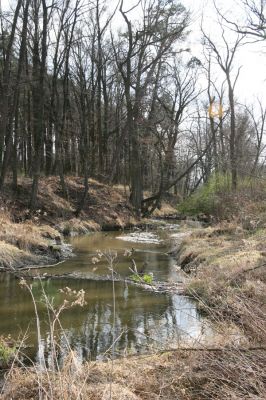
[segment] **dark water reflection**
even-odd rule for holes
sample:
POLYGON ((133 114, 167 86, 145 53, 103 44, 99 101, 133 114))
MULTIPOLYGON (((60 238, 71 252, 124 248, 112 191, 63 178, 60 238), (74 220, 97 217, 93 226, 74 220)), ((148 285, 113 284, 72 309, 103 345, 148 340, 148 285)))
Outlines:
MULTIPOLYGON (((113 295, 111 282, 93 280, 93 277, 108 273, 106 262, 103 258, 98 264, 93 264, 91 260, 97 249, 104 251, 110 248, 115 249, 119 255, 115 267, 120 274, 125 276, 129 275, 130 260, 123 256, 125 249, 131 248, 132 244, 116 239, 118 233, 98 234, 72 240, 77 256, 55 268, 49 269, 49 273, 60 274, 67 272, 78 271, 82 279, 74 279, 66 277, 58 279, 50 279, 40 282, 36 280, 32 282, 33 292, 40 312, 43 346, 49 359, 49 327, 46 310, 42 300, 42 288, 52 301, 56 307, 63 302, 64 294, 60 293, 60 289, 67 286, 76 291, 84 288, 86 304, 83 308, 77 306, 64 311, 60 318, 65 334, 58 330, 57 339, 60 344, 59 358, 63 358, 67 352, 66 339, 77 353, 80 360, 100 358, 106 356, 105 352, 112 346, 113 335, 117 338, 116 347, 116 354, 129 354, 154 349, 169 348, 176 345, 180 340, 197 339, 204 332, 204 326, 195 308, 195 304, 189 299, 183 296, 158 294, 119 282, 115 283, 115 299, 116 307, 114 331, 113 330, 113 295)), ((26 349, 27 355, 32 358, 36 357, 36 347, 37 342, 35 317, 32 303, 29 293, 20 287, 18 280, 7 274, 0 274, 0 334, 5 335, 11 334, 14 338, 28 331, 27 343, 32 346, 26 349)), ((165 254, 166 246, 162 243, 156 245, 142 244, 133 244, 134 250, 133 255, 137 265, 144 264, 146 272, 153 272, 155 279, 163 280, 180 279, 176 273, 174 262, 169 256, 165 254)))

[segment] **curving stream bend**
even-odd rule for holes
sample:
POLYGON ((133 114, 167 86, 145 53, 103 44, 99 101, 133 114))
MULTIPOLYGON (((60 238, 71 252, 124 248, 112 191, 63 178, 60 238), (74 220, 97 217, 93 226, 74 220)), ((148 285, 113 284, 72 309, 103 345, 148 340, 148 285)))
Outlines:
MULTIPOLYGON (((40 313, 42 336, 42 345, 49 361, 50 336, 48 320, 42 297, 42 287, 56 306, 62 303, 65 295, 60 292, 61 288, 68 287, 77 291, 84 288, 86 304, 84 307, 74 307, 63 312, 60 319, 66 335, 58 331, 58 358, 63 360, 67 353, 66 338, 80 360, 99 359, 105 358, 112 343, 113 333, 116 339, 115 351, 117 356, 175 347, 179 344, 199 340, 206 331, 204 320, 197 311, 195 303, 189 298, 178 294, 155 293, 124 282, 114 282, 116 312, 113 316, 113 295, 112 282, 101 279, 110 273, 105 257, 97 257, 97 252, 115 251, 117 255, 114 266, 115 273, 123 277, 129 277, 133 258, 139 271, 146 275, 152 272, 154 281, 180 282, 184 277, 182 272, 177 267, 175 261, 168 253, 171 243, 171 237, 182 235, 179 225, 162 222, 155 230, 128 232, 101 232, 70 239, 76 255, 55 267, 49 268, 49 275, 55 275, 57 279, 51 278, 32 281, 32 288, 40 313), (75 279, 67 275, 75 273, 75 279), (94 257, 98 258, 96 263, 94 257)), ((21 288, 17 279, 6 273, 0 275, 0 331, 2 335, 22 336, 27 330, 25 354, 32 359, 37 357, 37 339, 33 306, 29 293, 21 288)), ((47 274, 46 270, 40 270, 40 274, 47 274)))

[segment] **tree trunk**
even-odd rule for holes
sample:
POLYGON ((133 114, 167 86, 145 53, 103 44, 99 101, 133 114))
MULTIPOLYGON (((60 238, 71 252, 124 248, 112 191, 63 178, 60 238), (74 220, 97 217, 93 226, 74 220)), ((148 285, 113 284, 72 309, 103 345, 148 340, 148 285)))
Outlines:
POLYGON ((44 131, 44 95, 45 97, 44 83, 46 71, 47 43, 48 15, 47 11, 46 0, 42 0, 43 18, 43 25, 41 49, 41 60, 39 60, 38 26, 38 16, 36 12, 35 17, 34 47, 33 52, 33 79, 36 79, 36 82, 33 82, 32 94, 33 100, 33 118, 34 140, 34 147, 33 176, 33 180, 30 201, 30 210, 35 210, 37 203, 37 199, 41 162, 41 155, 44 131))

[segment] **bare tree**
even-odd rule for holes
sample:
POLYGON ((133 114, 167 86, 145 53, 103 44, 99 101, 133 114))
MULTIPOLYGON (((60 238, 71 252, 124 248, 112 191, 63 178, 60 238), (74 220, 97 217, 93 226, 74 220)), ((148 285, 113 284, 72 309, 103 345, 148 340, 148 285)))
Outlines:
MULTIPOLYGON (((6 44, 5 33, 3 30, 3 24, 1 24, 2 28, 2 34, 1 32, 2 40, 3 58, 1 75, 0 84, 0 110, 1 108, 0 119, 0 167, 2 168, 3 153, 4 149, 4 143, 6 139, 6 146, 7 148, 5 160, 5 170, 7 165, 10 153, 11 143, 11 139, 7 132, 8 128, 9 107, 11 98, 10 87, 12 79, 11 70, 11 62, 13 49, 18 21, 20 11, 22 6, 23 0, 19 0, 17 3, 14 15, 10 34, 7 38, 7 42, 6 44)), ((2 189, 4 182, 6 172, 1 169, 0 190, 2 189)), ((1 16, 1 22, 2 20, 2 14, 1 16)))
POLYGON ((259 161, 266 146, 263 142, 263 139, 266 132, 266 109, 263 105, 260 99, 257 100, 258 106, 258 111, 254 109, 254 106, 249 106, 245 105, 244 108, 246 112, 249 116, 252 123, 255 134, 255 138, 254 142, 256 153, 255 151, 254 157, 253 166, 251 170, 251 174, 255 173, 259 166, 259 161))
POLYGON ((39 53, 39 20, 40 4, 38 0, 34 0, 33 6, 34 30, 33 57, 32 75, 33 73, 32 87, 33 109, 34 144, 33 178, 32 188, 30 202, 30 209, 33 210, 36 206, 39 180, 41 169, 41 153, 44 135, 44 113, 45 91, 46 66, 47 54, 48 21, 48 8, 45 0, 41 0, 42 10, 42 20, 43 18, 41 37, 41 53, 39 53))
POLYGON ((226 38, 224 29, 220 21, 220 25, 222 41, 225 50, 223 51, 219 49, 219 45, 214 42, 210 36, 205 33, 203 29, 202 30, 203 36, 206 44, 213 55, 219 66, 225 75, 228 91, 228 97, 230 109, 230 160, 231 168, 232 188, 235 190, 237 186, 237 160, 236 137, 236 127, 235 104, 235 88, 240 71, 241 67, 238 68, 236 73, 233 77, 232 69, 233 71, 233 64, 237 51, 243 40, 244 36, 238 36, 231 46, 226 38))
POLYGON ((140 122, 142 118, 141 111, 147 91, 157 67, 158 63, 162 60, 172 51, 172 47, 176 41, 182 38, 188 23, 188 15, 182 7, 178 6, 172 1, 165 3, 159 0, 155 1, 144 0, 140 2, 144 14, 142 27, 135 28, 129 16, 129 12, 133 9, 124 12, 122 0, 120 10, 127 27, 126 37, 120 43, 118 51, 113 41, 113 47, 118 68, 123 80, 125 88, 125 95, 127 110, 127 125, 130 147, 130 158, 131 202, 138 213, 140 213, 143 196, 142 167, 141 157, 139 148, 140 126, 140 122))
POLYGON ((216 9, 219 14, 235 31, 241 35, 245 35, 252 38, 256 41, 261 40, 266 40, 266 0, 241 0, 241 5, 244 10, 246 14, 246 20, 243 24, 239 24, 233 21, 220 13, 216 5, 216 9))

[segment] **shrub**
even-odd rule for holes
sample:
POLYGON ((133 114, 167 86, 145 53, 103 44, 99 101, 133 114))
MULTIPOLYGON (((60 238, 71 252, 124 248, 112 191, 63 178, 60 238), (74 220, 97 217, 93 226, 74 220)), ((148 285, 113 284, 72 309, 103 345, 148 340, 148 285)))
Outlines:
POLYGON ((218 217, 228 217, 234 215, 239 211, 240 203, 249 200, 251 197, 254 202, 255 194, 259 191, 261 197, 261 190, 265 194, 265 189, 258 181, 253 181, 249 178, 239 178, 237 191, 233 193, 231 186, 231 179, 229 174, 217 174, 211 176, 209 180, 190 196, 178 205, 178 209, 182 214, 191 215, 205 214, 209 216, 212 215, 218 217))

